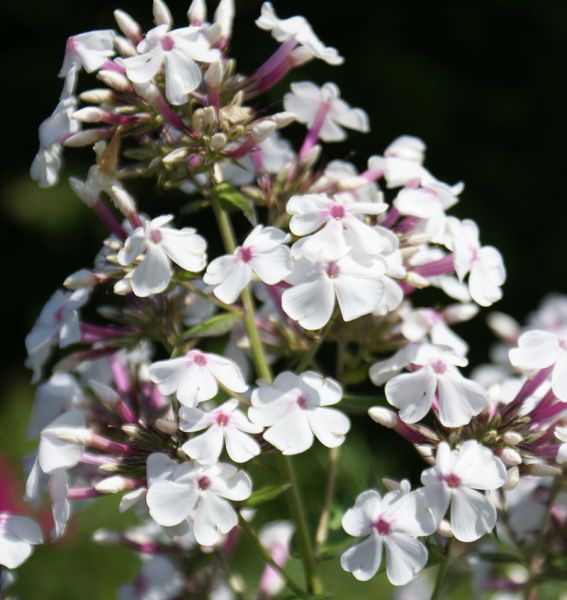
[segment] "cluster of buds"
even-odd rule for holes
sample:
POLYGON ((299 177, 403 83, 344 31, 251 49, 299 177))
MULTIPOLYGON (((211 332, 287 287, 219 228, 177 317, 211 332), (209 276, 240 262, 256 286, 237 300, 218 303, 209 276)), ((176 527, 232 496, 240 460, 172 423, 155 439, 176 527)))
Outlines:
MULTIPOLYGON (((425 167, 425 143, 412 136, 399 137, 360 170, 351 162, 322 160, 322 143, 344 141, 348 130, 369 132, 366 111, 349 106, 334 83, 294 82, 279 113, 269 114, 254 101, 299 66, 315 58, 337 66, 344 61, 336 49, 323 45, 303 16, 280 19, 266 2, 256 23, 281 45, 252 75, 241 74, 229 52, 234 12, 233 0, 221 0, 210 23, 203 0, 193 0, 183 26, 176 28, 164 0, 153 0, 154 28, 145 33, 131 15, 115 10, 118 30, 89 31, 69 38, 61 74, 65 81, 60 103, 40 128, 40 147, 30 174, 43 187, 57 183, 64 147, 92 146, 96 159, 85 180, 70 178, 73 191, 109 229, 92 267, 75 271, 47 303, 25 342, 34 382, 41 381, 29 431, 40 442, 32 461, 25 496, 35 502, 46 490, 52 500, 53 538, 62 537, 77 501, 121 493, 120 511, 133 510, 143 523, 133 531, 98 531, 96 542, 124 544, 143 556, 140 577, 120 590, 120 598, 241 598, 253 591, 258 599, 277 595, 285 586, 298 597, 325 597, 318 563, 330 554, 359 581, 376 576, 385 547, 387 577, 394 586, 407 585, 429 562, 432 551, 452 559, 450 538, 475 553, 475 542, 492 532, 501 513, 504 526, 511 524, 506 495, 528 477, 547 476, 541 530, 546 532, 561 488, 561 463, 567 459, 567 431, 562 421, 567 405, 567 327, 545 326, 522 334, 504 318, 492 319, 507 336, 512 367, 465 378, 468 345, 450 328, 500 299, 506 274, 499 251, 481 244, 476 223, 449 215, 465 186, 437 180, 425 167), (342 526, 347 535, 366 538, 345 550, 350 540, 342 534, 342 555, 327 544, 339 447, 348 440, 354 386, 371 382, 384 388, 386 403, 370 408, 369 417, 411 441, 426 464, 417 490, 406 481, 384 481, 385 490, 349 490, 354 507, 342 511, 342 526), (330 467, 316 533, 310 530, 292 457, 316 445, 328 448, 330 467), (266 568, 255 588, 234 571, 231 561, 242 534, 254 543, 266 568), (143 211, 129 189, 131 180, 142 177, 180 201, 178 209, 162 215, 146 198, 143 211), (264 522, 263 503, 286 496, 290 514, 257 532, 256 521, 264 522), (293 544, 304 565, 305 583, 297 583, 284 568, 293 544), (422 289, 435 288, 451 300, 445 308, 419 305, 422 289), (219 231, 198 233, 192 222, 194 213, 211 211, 219 231), (279 130, 305 125, 307 131, 297 153, 279 130), (76 93, 81 71, 95 75, 104 87, 76 93), (221 239, 225 250, 211 259, 207 239, 221 239), (280 474, 262 488, 252 482, 278 470, 280 474), (336 355, 336 368, 330 373, 326 357, 336 355)), ((12 569, 25 560, 42 535, 28 518, 6 514, 0 518, 0 564, 12 569)), ((539 537, 527 585, 533 587, 543 571, 539 537)), ((435 597, 439 597, 446 568, 441 568, 435 597)))

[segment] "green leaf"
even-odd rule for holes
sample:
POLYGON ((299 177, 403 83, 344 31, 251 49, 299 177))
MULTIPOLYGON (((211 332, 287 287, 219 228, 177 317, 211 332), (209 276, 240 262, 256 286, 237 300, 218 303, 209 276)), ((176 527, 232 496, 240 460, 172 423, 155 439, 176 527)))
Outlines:
POLYGON ((205 199, 201 199, 190 202, 182 207, 179 212, 184 215, 187 215, 195 213, 208 207, 210 204, 209 200, 205 199))
POLYGON ((276 498, 286 491, 290 486, 289 482, 282 484, 274 484, 265 486, 254 492, 245 502, 245 506, 250 507, 255 507, 270 501, 276 498))
POLYGON ((337 555, 348 547, 354 544, 356 542, 351 538, 345 538, 340 541, 325 545, 320 551, 320 555, 323 560, 331 559, 337 556, 337 555))
POLYGON ((240 315, 227 312, 209 318, 201 323, 191 327, 184 332, 182 337, 186 339, 194 337, 208 337, 221 336, 229 332, 236 324, 243 319, 240 315))
POLYGON ((505 553, 495 552, 480 552, 478 555, 480 559, 486 562, 493 563, 503 564, 516 563, 522 562, 522 558, 515 555, 505 553))
POLYGON ((254 225, 256 220, 254 210, 252 204, 235 188, 231 185, 225 182, 223 182, 217 186, 215 193, 217 197, 225 209, 229 211, 234 211, 235 209, 243 212, 250 222, 254 225))

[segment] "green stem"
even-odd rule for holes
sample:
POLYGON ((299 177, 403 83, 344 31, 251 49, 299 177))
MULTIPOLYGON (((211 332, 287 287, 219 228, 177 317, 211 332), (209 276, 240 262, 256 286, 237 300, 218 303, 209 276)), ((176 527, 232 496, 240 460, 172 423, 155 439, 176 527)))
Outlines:
MULTIPOLYGON (((286 494, 291 515, 296 527, 297 536, 299 543, 308 590, 312 593, 321 593, 323 589, 322 581, 317 572, 317 567, 296 474, 290 457, 279 454, 278 459, 279 470, 282 475, 291 485, 286 494)), ((250 290, 247 286, 241 293, 242 302, 245 312, 245 326, 249 340, 253 360, 257 375, 269 383, 274 379, 266 357, 265 351, 256 322, 254 303, 250 290)), ((226 251, 232 254, 236 248, 236 240, 229 216, 222 208, 213 191, 210 196, 212 206, 226 251)))
POLYGON ((309 597, 307 593, 293 581, 283 568, 274 561, 267 550, 263 545, 257 535, 246 520, 241 517, 240 520, 240 526, 254 543, 265 561, 277 571, 285 581, 288 588, 300 597, 305 598, 309 597))
POLYGON ((448 540, 445 553, 445 558, 440 565, 438 570, 436 579, 434 589, 432 593, 431 600, 439 600, 443 597, 442 592, 443 585, 446 577, 450 561, 453 541, 453 538, 448 540))
POLYGON ((297 373, 301 374, 306 368, 310 366, 327 335, 332 327, 332 326, 337 315, 337 311, 335 311, 325 328, 311 345, 309 349, 302 357, 298 365, 295 369, 297 373))
POLYGON ((335 483, 337 471, 337 465, 340 454, 340 447, 329 449, 329 464, 323 509, 321 514, 316 532, 315 539, 316 556, 319 556, 322 548, 327 541, 329 525, 330 515, 332 507, 332 501, 334 493, 335 483))

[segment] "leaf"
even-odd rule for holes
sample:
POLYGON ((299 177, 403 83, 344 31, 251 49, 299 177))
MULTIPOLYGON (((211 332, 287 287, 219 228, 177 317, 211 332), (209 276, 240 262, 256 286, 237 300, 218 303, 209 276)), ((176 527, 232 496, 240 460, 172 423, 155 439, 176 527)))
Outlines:
POLYGON ((254 225, 256 221, 256 219, 252 204, 235 188, 228 183, 224 182, 217 186, 215 193, 217 197, 225 209, 231 211, 235 209, 242 211, 249 221, 254 225))
POLYGON ((286 491, 290 486, 289 482, 282 484, 274 484, 265 486, 254 492, 245 503, 245 506, 250 507, 255 507, 270 501, 276 498, 286 491))
POLYGON ((194 337, 208 337, 221 336, 229 332, 236 324, 242 320, 241 315, 227 312, 222 314, 216 315, 207 319, 201 323, 191 327, 184 332, 182 337, 186 339, 194 337))
POLYGON ((341 552, 347 548, 355 543, 352 538, 346 538, 334 543, 325 545, 320 552, 320 556, 323 560, 330 559, 334 558, 341 552))
POLYGON ((517 563, 522 562, 522 558, 511 554, 502 553, 498 552, 479 552, 478 557, 485 562, 501 564, 517 563))
POLYGON ((205 199, 201 199, 190 202, 182 207, 179 212, 184 215, 187 215, 195 213, 208 207, 210 204, 209 200, 205 199))

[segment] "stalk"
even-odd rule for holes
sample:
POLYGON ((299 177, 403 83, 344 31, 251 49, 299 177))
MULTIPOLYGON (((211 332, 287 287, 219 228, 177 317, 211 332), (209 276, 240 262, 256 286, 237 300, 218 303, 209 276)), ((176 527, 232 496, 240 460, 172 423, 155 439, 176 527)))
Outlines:
POLYGON ((451 556, 451 552, 453 540, 452 538, 448 540, 446 548, 445 557, 443 561, 440 565, 438 570, 436 579, 434 589, 432 593, 431 600, 440 600, 443 598, 442 591, 443 586, 447 574, 451 556))

